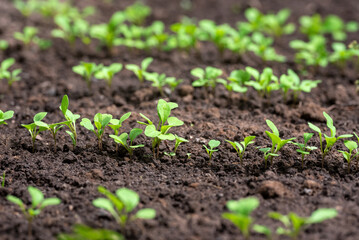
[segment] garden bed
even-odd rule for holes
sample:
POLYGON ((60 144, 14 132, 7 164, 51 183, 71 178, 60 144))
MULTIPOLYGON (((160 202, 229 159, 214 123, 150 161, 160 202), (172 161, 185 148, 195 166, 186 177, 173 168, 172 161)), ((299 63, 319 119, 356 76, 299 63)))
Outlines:
MULTIPOLYGON (((62 200, 62 204, 46 210, 34 220, 33 234, 36 239, 54 239, 61 232, 71 232, 73 224, 80 223, 93 227, 118 230, 115 222, 109 214, 94 207, 91 202, 100 195, 97 190, 98 185, 113 191, 124 186, 139 193, 141 200, 140 206, 154 208, 157 212, 156 219, 145 221, 137 220, 129 224, 124 235, 128 239, 239 239, 240 233, 229 221, 222 219, 221 214, 227 210, 225 204, 229 200, 252 196, 259 197, 260 207, 252 214, 256 221, 273 229, 279 225, 266 216, 269 211, 277 211, 283 213, 294 212, 307 217, 316 209, 325 207, 336 208, 339 214, 336 218, 307 228, 301 235, 301 239, 357 239, 359 234, 357 225, 359 221, 358 172, 354 167, 351 174, 346 173, 347 164, 338 149, 344 149, 342 142, 329 153, 321 170, 321 151, 313 151, 308 157, 303 170, 295 145, 285 146, 281 154, 267 170, 264 166, 263 154, 254 147, 249 146, 242 167, 237 156, 225 139, 240 141, 246 136, 256 135, 255 146, 267 147, 271 145, 264 131, 269 130, 264 120, 269 119, 275 123, 284 138, 296 137, 300 139, 304 132, 312 132, 307 123, 311 122, 323 129, 327 128, 322 111, 330 113, 339 134, 358 132, 359 116, 359 98, 355 91, 356 72, 349 68, 343 72, 333 66, 319 69, 315 74, 310 73, 308 78, 322 80, 321 84, 310 93, 300 95, 299 103, 284 102, 280 94, 273 94, 270 99, 262 99, 253 91, 249 91, 245 98, 238 93, 230 97, 222 86, 216 89, 216 96, 207 96, 203 89, 192 87, 191 68, 210 66, 221 68, 226 74, 233 70, 250 66, 260 69, 270 65, 276 73, 285 73, 289 67, 295 69, 292 51, 287 44, 290 40, 304 37, 299 33, 283 37, 275 46, 278 52, 288 57, 287 63, 262 62, 249 54, 240 61, 228 53, 221 58, 211 44, 202 44, 198 53, 185 54, 178 51, 146 53, 142 51, 130 51, 121 47, 112 57, 96 50, 96 46, 85 46, 78 41, 75 51, 68 47, 62 40, 54 39, 52 47, 45 51, 24 48, 12 38, 12 34, 27 25, 37 26, 44 33, 49 32, 54 26, 45 19, 35 16, 25 19, 7 0, 0 3, 0 38, 10 41, 10 48, 0 54, 0 60, 13 56, 23 71, 22 80, 14 84, 11 91, 7 91, 5 83, 1 83, 0 110, 15 110, 15 115, 7 127, 0 126, 0 173, 6 171, 6 186, 0 189, 0 239, 27 239, 27 224, 18 207, 6 200, 6 195, 11 194, 26 200, 28 195, 27 186, 32 185, 42 190, 46 197, 56 196, 62 200), (84 81, 72 71, 72 67, 83 61, 107 64, 118 62, 124 64, 139 63, 147 56, 155 58, 149 69, 185 80, 166 100, 178 103, 178 108, 171 113, 183 121, 184 125, 176 129, 176 133, 190 142, 181 144, 175 157, 162 156, 157 160, 153 160, 150 140, 142 134, 138 140, 147 146, 136 150, 131 160, 123 148, 117 154, 112 140, 105 134, 103 151, 98 150, 95 136, 78 124, 79 138, 77 147, 73 151, 70 139, 63 130, 59 133, 57 151, 53 150, 52 140, 49 134, 43 134, 36 140, 36 150, 33 154, 29 133, 20 125, 29 123, 37 112, 48 112, 46 119, 51 122, 63 121, 59 108, 63 94, 69 95, 71 111, 91 119, 98 112, 111 114, 117 118, 128 112, 132 112, 131 116, 124 124, 122 131, 128 132, 134 127, 142 127, 135 121, 140 120, 140 112, 154 120, 157 116, 156 105, 161 96, 157 90, 146 84, 140 85, 134 74, 124 69, 114 80, 112 89, 108 90, 104 82, 94 82, 92 91, 88 90, 84 81), (215 153, 210 163, 203 147, 210 139, 221 140, 220 151, 215 153)), ((154 10, 148 21, 161 20, 167 25, 179 21, 184 14, 199 19, 208 18, 220 23, 228 23, 234 26, 237 21, 244 20, 243 11, 250 6, 258 7, 262 12, 275 11, 287 7, 292 10, 291 21, 296 22, 300 16, 318 13, 325 15, 334 13, 346 20, 357 20, 359 6, 355 0, 331 1, 300 1, 288 3, 281 1, 217 1, 199 0, 193 1, 193 9, 189 11, 180 9, 178 1, 153 0, 146 2, 154 10)), ((124 8, 132 1, 115 1, 111 5, 94 0, 80 2, 82 7, 88 5, 97 6, 98 13, 89 20, 94 22, 107 21, 113 12, 124 8)), ((310 144, 320 147, 317 133, 310 144)), ((348 42, 359 38, 359 34, 349 34, 348 42)), ((163 143, 160 148, 161 152, 170 151, 163 143)), ((252 239, 264 239, 260 235, 254 234, 252 239)))

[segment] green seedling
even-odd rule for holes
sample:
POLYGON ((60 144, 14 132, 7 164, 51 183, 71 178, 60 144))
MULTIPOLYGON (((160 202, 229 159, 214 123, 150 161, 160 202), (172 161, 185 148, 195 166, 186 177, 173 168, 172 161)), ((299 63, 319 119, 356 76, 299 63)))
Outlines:
POLYGON ((184 80, 173 78, 175 77, 166 77, 166 75, 164 73, 160 74, 156 72, 152 72, 154 73, 144 73, 145 79, 148 81, 152 82, 152 86, 157 88, 161 95, 161 96, 165 96, 163 88, 167 85, 170 85, 171 90, 173 90, 184 80))
POLYGON ((151 8, 143 4, 142 1, 136 1, 135 3, 129 6, 125 9, 125 14, 128 21, 136 25, 142 25, 147 17, 151 14, 151 8))
POLYGON ((246 67, 246 72, 248 72, 254 79, 247 82, 246 81, 246 85, 251 86, 258 92, 260 96, 265 97, 269 97, 271 92, 279 89, 278 78, 278 77, 273 74, 273 70, 270 68, 266 67, 261 74, 258 70, 257 70, 251 67, 246 67))
POLYGON ((289 9, 282 9, 276 14, 269 14, 265 15, 264 22, 263 31, 272 36, 277 37, 277 38, 282 36, 283 35, 287 35, 292 34, 295 30, 295 24, 293 23, 287 23, 286 25, 286 22, 290 16, 291 12, 289 9))
POLYGON ((224 51, 227 47, 227 38, 230 36, 234 36, 237 32, 230 26, 228 24, 216 25, 216 23, 211 20, 201 20, 199 23, 198 35, 198 39, 202 41, 208 41, 213 43, 217 48, 222 57, 224 51))
POLYGON ((288 70, 288 74, 282 74, 279 81, 279 86, 283 92, 283 97, 285 102, 287 99, 288 94, 289 90, 293 91, 293 101, 297 101, 299 93, 302 92, 310 93, 313 88, 316 88, 321 81, 319 80, 305 80, 301 81, 299 77, 293 70, 289 69, 288 70))
POLYGON ((268 227, 263 225, 255 224, 254 224, 252 229, 254 230, 252 231, 258 232, 256 233, 262 234, 266 236, 267 240, 272 240, 273 238, 272 234, 273 236, 272 230, 268 227))
POLYGON ((177 23, 171 25, 170 29, 176 34, 174 35, 170 35, 167 42, 167 46, 169 50, 172 49, 184 50, 184 51, 188 52, 192 49, 196 48, 196 47, 198 40, 198 32, 199 30, 196 24, 189 18, 183 18, 181 22, 177 23))
POLYGON ((34 187, 30 186, 29 185, 28 190, 28 191, 31 197, 31 206, 29 207, 24 204, 22 200, 12 195, 10 195, 6 196, 7 200, 19 206, 23 214, 27 220, 28 222, 28 239, 32 239, 32 223, 35 217, 40 214, 43 209, 48 206, 50 206, 57 205, 61 203, 61 200, 57 198, 44 198, 44 196, 42 192, 38 189, 34 187))
POLYGON ((128 222, 137 219, 151 219, 155 218, 156 214, 155 210, 151 208, 145 208, 141 209, 135 213, 133 212, 139 203, 140 198, 138 194, 130 189, 124 188, 117 189, 115 194, 112 193, 104 187, 100 186, 97 190, 108 198, 98 198, 93 201, 94 206, 105 210, 109 212, 115 219, 122 229, 123 230, 128 222))
POLYGON ((328 52, 326 48, 326 40, 323 36, 319 35, 316 35, 311 38, 309 42, 305 42, 301 40, 294 40, 290 42, 290 47, 296 50, 295 59, 296 62, 308 66, 313 66, 317 68, 320 66, 325 68, 328 64, 328 52))
POLYGON ((215 149, 220 145, 220 141, 212 139, 208 143, 209 148, 205 145, 202 146, 204 147, 206 151, 209 156, 209 161, 211 162, 212 157, 213 153, 219 150, 220 149, 215 149))
POLYGON ((69 100, 67 95, 64 95, 61 103, 60 109, 62 112, 66 120, 65 124, 69 129, 71 131, 66 131, 66 132, 71 138, 73 144, 73 148, 75 148, 77 144, 77 137, 76 124, 76 120, 80 118, 80 115, 78 114, 74 114, 69 110, 68 109, 69 104, 69 100))
POLYGON ((335 64, 343 71, 348 62, 349 62, 355 59, 354 58, 359 56, 358 51, 359 50, 349 47, 351 46, 347 47, 344 43, 338 42, 336 42, 332 44, 332 46, 333 52, 330 54, 329 59, 330 62, 335 64))
MULTIPOLYGON (((262 151, 266 154, 270 156, 270 163, 272 167, 273 161, 273 157, 278 155, 279 150, 286 144, 288 143, 292 143, 290 142, 296 138, 285 139, 281 139, 279 136, 279 132, 277 128, 273 122, 267 119, 266 122, 268 126, 272 131, 273 132, 267 131, 265 131, 266 135, 271 139, 272 145, 271 149, 269 151, 265 151, 260 149, 262 151)), ((267 167, 267 159, 265 159, 265 167, 267 167)))
POLYGON ((304 165, 304 161, 305 155, 309 155, 311 153, 309 152, 318 148, 314 146, 307 146, 308 143, 311 138, 313 137, 314 133, 304 133, 303 135, 304 143, 299 143, 295 142, 291 143, 295 145, 300 148, 296 150, 297 152, 301 154, 301 166, 303 169, 304 165))
POLYGON ((23 16, 28 17, 34 12, 38 10, 39 6, 39 4, 38 0, 31 0, 27 1, 21 0, 14 0, 13 3, 16 9, 20 11, 23 16))
POLYGON ((254 220, 251 216, 251 213, 258 207, 260 203, 258 199, 254 197, 246 197, 248 198, 243 198, 237 201, 232 200, 227 202, 226 206, 231 211, 222 214, 222 218, 226 219, 230 221, 239 229, 246 240, 250 239, 250 228, 254 220))
POLYGON ((354 135, 348 134, 341 135, 337 137, 336 136, 336 128, 333 124, 333 120, 326 112, 322 112, 327 121, 327 126, 330 130, 330 137, 325 134, 324 135, 324 139, 325 137, 326 145, 324 149, 323 144, 322 134, 321 130, 317 126, 309 122, 308 123, 309 127, 313 130, 318 133, 319 137, 320 144, 320 148, 322 155, 322 169, 324 166, 324 160, 325 156, 329 153, 332 148, 337 141, 344 138, 350 138, 354 135))
POLYGON ((0 50, 4 51, 9 48, 9 44, 8 41, 4 40, 0 40, 0 50))
POLYGON ((72 68, 73 72, 77 73, 77 74, 81 75, 86 82, 89 89, 91 89, 91 85, 92 79, 96 72, 100 71, 103 67, 103 64, 97 65, 95 63, 85 62, 81 62, 80 65, 75 66, 72 68))
POLYGON ((166 79, 166 83, 169 87, 171 92, 174 92, 175 90, 178 86, 180 84, 183 82, 183 79, 177 79, 174 77, 167 77, 166 79))
POLYGON ((249 34, 245 31, 242 30, 244 29, 239 28, 239 30, 234 33, 233 36, 229 37, 226 38, 226 48, 239 56, 240 59, 245 53, 249 51, 248 47, 251 43, 251 37, 246 34, 249 34))
POLYGON ((172 157, 176 156, 176 152, 180 144, 184 142, 188 142, 189 141, 183 138, 178 136, 179 135, 175 135, 177 134, 174 135, 176 140, 175 145, 173 152, 164 152, 164 154, 169 156, 172 157))
POLYGON ((103 80, 105 80, 110 89, 111 88, 114 75, 118 73, 122 70, 123 66, 123 65, 118 63, 114 63, 109 66, 104 66, 99 70, 95 73, 95 78, 103 80))
POLYGON ((165 31, 165 25, 163 22, 159 21, 154 21, 151 25, 146 28, 145 39, 145 49, 148 50, 152 48, 156 48, 159 50, 166 50, 167 47, 165 45, 168 39, 169 39, 169 34, 163 31, 165 31))
POLYGON ((291 211, 288 215, 283 215, 277 212, 271 212, 267 215, 272 218, 281 222, 282 222, 285 228, 280 227, 276 229, 276 233, 280 235, 285 235, 289 237, 294 240, 297 240, 300 233, 303 229, 313 224, 320 223, 326 220, 336 217, 338 213, 335 209, 331 208, 321 208, 313 212, 310 217, 301 217, 291 211))
POLYGON ((243 165, 243 159, 245 151, 248 145, 253 144, 254 142, 255 136, 249 136, 245 138, 244 141, 243 141, 239 143, 235 141, 234 142, 227 140, 224 141, 228 142, 234 148, 238 155, 239 156, 241 165, 243 165))
MULTIPOLYGON (((126 120, 131 116, 131 112, 127 112, 129 113, 126 113, 119 119, 112 118, 108 126, 114 131, 114 134, 112 135, 118 136, 119 134, 119 130, 122 126, 122 123, 126 120)), ((118 150, 118 144, 116 144, 116 153, 118 150)))
POLYGON ((275 50, 272 46, 274 41, 273 39, 269 37, 265 37, 262 33, 256 32, 252 35, 252 40, 249 44, 248 46, 248 50, 251 51, 265 62, 270 61, 284 62, 287 60, 284 56, 277 54, 275 50))
POLYGON ((159 156, 159 146, 162 141, 173 141, 176 139, 175 135, 168 131, 173 127, 183 126, 184 122, 175 117, 171 116, 171 110, 172 110, 178 107, 178 104, 171 102, 167 102, 163 99, 159 99, 157 106, 157 112, 159 120, 156 128, 155 124, 148 118, 144 114, 140 113, 140 116, 145 119, 148 123, 144 122, 138 121, 139 124, 146 125, 145 132, 146 136, 153 139, 152 141, 152 145, 153 155, 156 159, 156 148, 157 150, 157 159, 159 156), (167 126, 166 124, 167 121, 167 126))
POLYGON ((196 68, 191 70, 191 74, 192 76, 199 78, 193 82, 191 86, 197 87, 201 87, 203 86, 207 88, 211 87, 213 94, 217 83, 221 81, 220 77, 223 73, 224 72, 220 69, 212 67, 209 66, 204 69, 200 68, 196 68))
POLYGON ((133 154, 133 150, 137 148, 144 147, 144 145, 143 144, 133 145, 133 141, 141 134, 142 134, 143 130, 138 128, 133 128, 130 132, 129 134, 125 133, 123 133, 119 136, 115 135, 110 135, 110 137, 114 139, 114 141, 118 144, 120 144, 127 150, 131 157, 133 154), (130 139, 130 143, 128 145, 128 138, 130 139))
POLYGON ((277 14, 269 14, 265 15, 255 8, 248 8, 245 12, 245 16, 249 22, 240 22, 238 27, 244 29, 248 32, 254 32, 258 31, 263 32, 275 37, 279 37, 285 34, 285 35, 293 33, 295 30, 295 25, 292 23, 286 23, 291 13, 289 9, 284 9, 280 10, 277 14))
POLYGON ((55 16, 54 20, 58 28, 53 30, 52 31, 51 33, 53 37, 60 38, 68 42, 73 49, 75 47, 75 43, 77 38, 80 38, 84 44, 88 44, 92 41, 89 37, 90 25, 87 21, 81 18, 73 18, 68 15, 64 14, 60 14, 55 16))
POLYGON ((80 123, 80 125, 91 131, 95 134, 98 139, 98 146, 101 151, 102 151, 103 147, 103 135, 105 131, 105 129, 108 125, 112 119, 112 115, 108 114, 104 114, 98 113, 94 116, 94 125, 92 124, 90 119, 84 117, 80 123), (96 126, 96 130, 95 128, 96 126))
POLYGON ((234 70, 236 71, 232 71, 229 77, 227 77, 227 80, 222 79, 218 79, 217 82, 222 83, 225 88, 229 91, 230 95, 231 96, 233 92, 245 93, 248 89, 245 85, 250 79, 251 75, 247 72, 243 70, 234 70))
POLYGON ((56 153, 57 149, 57 134, 59 130, 68 124, 69 124, 69 121, 65 121, 67 122, 61 122, 52 124, 48 124, 48 130, 49 130, 54 141, 54 150, 56 153))
POLYGON ((78 224, 73 227, 73 233, 66 234, 68 233, 63 233, 57 236, 57 240, 125 240, 125 239, 121 234, 111 230, 105 229, 96 229, 83 225, 78 224))
POLYGON ((178 148, 180 144, 185 142, 189 142, 189 141, 183 138, 178 136, 178 135, 175 134, 175 140, 176 138, 175 146, 173 152, 176 153, 178 148))
POLYGON ((9 58, 2 61, 0 67, 0 79, 5 79, 8 81, 8 85, 10 89, 12 85, 12 84, 17 81, 21 80, 20 76, 18 75, 23 71, 20 69, 16 69, 12 71, 8 70, 15 62, 15 59, 13 58, 9 58))
POLYGON ((120 33, 121 28, 119 28, 126 19, 127 18, 125 14, 124 13, 119 11, 114 13, 108 23, 96 25, 91 26, 90 31, 90 35, 91 37, 99 40, 101 45, 101 46, 105 46, 109 52, 109 53, 113 54, 113 47, 117 45, 118 40, 118 36, 120 33))
POLYGON ((12 110, 4 112, 0 110, 0 125, 7 125, 7 122, 6 121, 12 118, 14 114, 14 110, 13 112, 12 110))
POLYGON ((356 32, 358 29, 358 22, 350 21, 346 23, 339 17, 335 15, 329 15, 323 20, 319 14, 315 14, 312 16, 302 16, 300 19, 301 29, 300 27, 301 32, 305 34, 310 38, 317 35, 322 34, 320 35, 327 34, 331 34, 334 40, 338 41, 342 41, 346 40, 347 36, 347 32, 356 32))
POLYGON ((23 30, 23 32, 15 32, 14 34, 14 38, 22 42, 27 49, 31 44, 34 44, 38 46, 42 50, 44 50, 48 48, 52 45, 52 42, 49 40, 42 39, 37 36, 38 30, 36 27, 26 26, 23 30))
POLYGON ((344 144, 349 151, 350 152, 345 151, 337 150, 342 153, 344 158, 348 163, 348 173, 350 173, 351 165, 352 160, 356 159, 359 156, 358 145, 355 141, 345 140, 344 139, 344 144))
POLYGON ((35 150, 35 142, 36 138, 40 132, 46 131, 48 129, 48 125, 44 122, 42 121, 43 119, 47 114, 46 112, 39 112, 41 113, 37 113, 33 118, 33 120, 34 122, 30 124, 21 124, 21 126, 25 127, 29 132, 31 136, 33 153, 35 150))

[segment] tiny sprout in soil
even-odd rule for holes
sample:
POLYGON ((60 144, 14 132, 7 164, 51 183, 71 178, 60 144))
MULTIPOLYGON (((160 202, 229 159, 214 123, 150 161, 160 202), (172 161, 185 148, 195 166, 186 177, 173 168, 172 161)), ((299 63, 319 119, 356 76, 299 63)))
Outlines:
POLYGON ((133 212, 139 203, 140 199, 138 194, 130 189, 124 188, 117 189, 115 194, 112 193, 104 187, 101 186, 97 188, 99 192, 106 196, 106 198, 98 198, 93 201, 93 206, 103 209, 107 211, 114 217, 116 221, 120 226, 123 232, 127 223, 136 219, 151 219, 155 218, 156 214, 155 210, 151 208, 144 208, 139 210, 135 213, 133 212))
POLYGON ((19 206, 23 214, 27 220, 28 222, 28 239, 31 239, 32 233, 32 224, 33 220, 36 216, 40 214, 43 209, 48 206, 57 205, 61 203, 61 200, 57 198, 44 198, 44 196, 42 192, 38 189, 34 187, 30 186, 28 188, 29 193, 31 197, 31 205, 32 206, 28 207, 24 204, 22 200, 12 195, 7 195, 7 200, 19 206))

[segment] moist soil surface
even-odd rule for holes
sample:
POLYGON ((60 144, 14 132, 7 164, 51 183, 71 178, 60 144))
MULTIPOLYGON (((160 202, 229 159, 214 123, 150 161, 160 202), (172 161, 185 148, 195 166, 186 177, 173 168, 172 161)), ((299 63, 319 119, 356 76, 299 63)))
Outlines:
MULTIPOLYGON (((44 37, 49 37, 50 30, 55 27, 49 20, 37 15, 26 19, 14 8, 9 0, 2 0, 0 6, 0 38, 10 41, 10 48, 0 54, 0 60, 13 56, 16 60, 16 67, 22 67, 22 80, 14 84, 12 89, 8 91, 6 81, 1 83, 0 110, 15 110, 15 115, 8 126, 0 126, 0 173, 6 172, 5 188, 0 188, 0 239, 27 239, 27 224, 18 207, 6 200, 8 193, 30 202, 26 186, 32 185, 42 190, 46 197, 59 197, 62 201, 61 205, 46 208, 34 221, 33 232, 34 239, 55 239, 60 232, 71 232, 73 224, 80 223, 93 227, 119 230, 114 220, 109 214, 94 207, 91 202, 102 195, 97 192, 97 186, 104 186, 112 191, 124 186, 140 193, 140 207, 153 207, 157 212, 156 219, 131 222, 123 233, 127 239, 192 239, 242 239, 238 230, 228 221, 221 218, 221 214, 227 210, 225 204, 229 200, 252 196, 259 197, 260 207, 252 213, 256 222, 274 229, 280 225, 266 216, 269 211, 278 211, 285 214, 291 211, 307 217, 316 209, 325 207, 336 208, 340 214, 334 219, 308 227, 301 235, 300 239, 359 239, 359 185, 357 181, 359 174, 354 164, 351 174, 347 174, 347 164, 337 149, 345 149, 343 143, 337 144, 325 159, 325 167, 321 170, 321 153, 314 150, 308 157, 302 170, 299 154, 293 145, 285 146, 279 157, 274 158, 272 167, 264 168, 263 154, 252 145, 248 149, 242 166, 234 150, 224 139, 240 141, 247 135, 256 135, 255 146, 267 147, 271 144, 264 132, 269 130, 264 120, 270 119, 278 126, 282 138, 296 137, 301 141, 304 132, 310 132, 307 121, 327 130, 322 112, 326 110, 333 118, 339 134, 358 132, 359 106, 354 84, 357 76, 354 69, 349 68, 343 71, 331 66, 309 74, 308 79, 319 79, 323 82, 309 94, 301 95, 298 102, 283 101, 281 94, 274 94, 268 99, 259 98, 252 89, 245 96, 235 94, 231 96, 221 87, 217 87, 215 95, 207 95, 203 89, 192 89, 190 70, 195 67, 215 66, 221 68, 227 75, 233 70, 251 66, 260 70, 268 66, 273 68, 276 74, 285 74, 288 68, 297 70, 293 60, 293 52, 287 44, 293 39, 306 39, 298 31, 277 41, 276 50, 289 58, 286 63, 264 63, 250 54, 239 60, 228 52, 221 58, 213 46, 207 43, 199 45, 199 53, 163 52, 154 51, 147 53, 120 48, 112 57, 97 49, 95 45, 85 46, 78 42, 74 50, 61 40, 53 38, 53 46, 44 52, 33 48, 25 49, 11 37, 14 31, 19 31, 26 25, 37 26, 44 37), (106 133, 103 151, 98 151, 96 137, 78 124, 78 146, 73 150, 69 136, 62 129, 59 134, 56 152, 49 134, 40 134, 36 141, 36 150, 33 154, 29 134, 20 124, 29 124, 36 113, 47 111, 46 123, 63 121, 59 106, 63 95, 68 94, 70 101, 69 109, 83 117, 92 118, 97 112, 109 113, 118 118, 127 112, 133 112, 121 130, 127 132, 134 127, 141 127, 136 121, 141 119, 138 113, 142 113, 156 120, 156 102, 162 96, 148 84, 141 85, 131 72, 124 70, 115 77, 112 89, 108 90, 103 82, 94 82, 92 90, 88 90, 84 81, 72 71, 72 67, 82 61, 91 61, 108 65, 114 62, 137 64, 148 55, 155 59, 149 70, 185 79, 179 88, 164 99, 180 104, 172 114, 184 121, 184 125, 175 129, 175 133, 190 141, 180 145, 176 156, 172 158, 161 154, 159 159, 153 160, 150 140, 141 135, 137 141, 147 146, 136 150, 131 159, 122 148, 117 154, 113 142, 106 133), (210 163, 203 147, 211 139, 219 139, 222 144, 210 163)), ((293 11, 290 20, 298 23, 299 16, 319 13, 323 15, 336 14, 346 20, 358 20, 359 5, 356 0, 328 1, 235 1, 195 0, 191 11, 181 10, 179 1, 150 0, 145 2, 154 10, 147 23, 157 19, 169 24, 179 21, 185 15, 199 19, 212 19, 219 23, 228 23, 234 26, 237 21, 244 20, 244 9, 253 6, 264 12, 275 11, 287 7, 293 11)), ((97 7, 97 14, 89 19, 94 23, 107 21, 113 12, 124 9, 132 1, 115 1, 111 4, 93 0, 76 3, 80 8, 89 5, 97 7)), ((171 151, 173 143, 161 144, 161 153, 171 151)), ((316 134, 309 144, 319 147, 319 140, 316 134)), ((358 34, 350 34, 347 43, 358 38, 358 34)), ((253 239, 264 239, 261 235, 253 234, 253 239)))

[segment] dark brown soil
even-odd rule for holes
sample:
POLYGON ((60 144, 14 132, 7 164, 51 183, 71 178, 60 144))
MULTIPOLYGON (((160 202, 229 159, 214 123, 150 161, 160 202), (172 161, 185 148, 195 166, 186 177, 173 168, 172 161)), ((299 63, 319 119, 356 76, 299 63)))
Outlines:
MULTIPOLYGON (((96 112, 110 113, 117 118, 129 111, 133 112, 131 118, 124 124, 123 132, 138 126, 139 112, 155 119, 155 109, 159 94, 148 85, 141 87, 131 72, 124 70, 114 80, 113 88, 110 93, 103 82, 94 82, 92 92, 88 91, 84 82, 72 72, 71 68, 82 60, 108 64, 113 62, 128 63, 139 63, 147 54, 122 49, 113 57, 108 57, 103 53, 78 44, 76 51, 71 51, 63 41, 54 38, 54 46, 45 52, 34 49, 25 50, 12 37, 13 32, 21 30, 26 24, 40 27, 43 36, 48 36, 53 25, 48 20, 36 15, 26 19, 13 7, 10 0, 0 0, 0 38, 8 40, 12 46, 4 53, 0 53, 0 61, 10 56, 17 59, 16 67, 23 68, 22 81, 15 83, 11 91, 7 91, 5 82, 1 83, 0 110, 14 110, 16 114, 8 126, 0 126, 0 174, 6 170, 6 186, 0 189, 0 239, 27 239, 26 230, 27 225, 18 207, 6 200, 8 193, 28 200, 27 186, 32 185, 42 190, 46 197, 56 196, 62 200, 62 205, 47 208, 34 222, 33 236, 37 239, 55 239, 57 234, 70 231, 74 224, 81 223, 98 228, 119 229, 112 217, 92 206, 92 200, 100 196, 96 188, 101 185, 113 191, 121 187, 128 187, 138 192, 141 198, 140 207, 151 207, 157 210, 157 218, 149 221, 137 221, 130 223, 125 234, 127 239, 183 240, 212 239, 242 239, 238 230, 229 222, 221 218, 227 201, 253 195, 260 199, 261 205, 253 214, 257 222, 274 228, 279 225, 265 215, 270 211, 278 211, 282 213, 295 212, 302 216, 309 216, 316 208, 327 207, 336 208, 340 214, 335 219, 309 227, 302 235, 300 239, 312 239, 339 240, 359 238, 359 185, 357 181, 359 174, 354 168, 351 174, 346 173, 347 164, 337 149, 344 149, 342 142, 326 158, 325 169, 321 170, 320 153, 315 150, 309 157, 303 170, 300 164, 300 157, 293 146, 284 147, 280 157, 276 158, 272 167, 265 169, 261 152, 251 146, 245 156, 244 166, 240 166, 237 155, 224 140, 229 139, 238 141, 249 135, 256 135, 256 146, 269 146, 270 142, 264 133, 267 128, 264 120, 269 119, 275 122, 284 138, 296 137, 302 140, 302 134, 309 131, 307 120, 325 129, 325 122, 321 112, 325 111, 333 117, 339 134, 358 132, 359 106, 354 84, 357 76, 353 69, 347 69, 344 74, 333 66, 320 70, 309 78, 322 80, 322 84, 310 94, 302 95, 299 104, 284 103, 279 94, 273 95, 269 101, 258 98, 255 92, 250 91, 246 99, 238 96, 229 97, 222 87, 218 87, 215 98, 205 98, 202 90, 196 88, 192 94, 187 91, 192 80, 190 70, 195 67, 213 66, 220 67, 228 74, 231 70, 251 66, 261 69, 269 65, 278 74, 285 73, 288 68, 294 68, 293 53, 288 46, 289 40, 304 37, 299 33, 283 38, 277 45, 277 51, 289 57, 289 61, 283 64, 271 63, 264 65, 256 58, 249 56, 238 62, 229 53, 222 62, 211 44, 204 44, 200 50, 200 55, 185 55, 178 52, 148 54, 156 58, 149 70, 184 79, 184 84, 167 99, 178 103, 180 107, 172 112, 186 123, 175 132, 191 141, 181 145, 176 157, 161 156, 160 160, 153 161, 149 141, 142 135, 138 141, 146 143, 146 148, 136 150, 131 161, 123 150, 117 155, 112 141, 106 136, 104 140, 104 151, 98 151, 94 135, 78 125, 79 136, 78 147, 72 152, 70 139, 64 131, 60 132, 57 152, 53 151, 52 139, 47 135, 41 135, 36 142, 37 152, 32 153, 29 133, 19 124, 29 123, 37 112, 48 111, 47 122, 63 121, 58 107, 63 95, 68 94, 70 98, 70 110, 90 119, 96 112), (221 140, 220 151, 215 153, 211 165, 202 146, 211 139, 221 140), (186 153, 191 153, 189 160, 186 153)), ((184 14, 198 19, 209 18, 221 23, 229 23, 234 26, 237 21, 244 20, 243 11, 251 5, 265 12, 278 10, 285 7, 292 9, 292 21, 297 21, 299 16, 306 14, 337 14, 345 20, 358 20, 359 5, 356 0, 327 1, 279 1, 194 0, 192 11, 180 10, 179 1, 147 0, 154 11, 149 21, 156 19, 164 21, 167 25, 180 20, 184 14)), ((81 6, 92 5, 97 7, 97 15, 90 20, 98 22, 107 20, 114 11, 121 10, 132 1, 116 1, 111 5, 93 0, 81 2, 81 6)), ((347 42, 358 38, 359 34, 351 34, 347 42)), ((311 143, 319 147, 319 141, 316 135, 311 143)), ((254 235, 252 239, 264 239, 259 235, 254 235)), ((169 151, 164 144, 160 151, 169 151)))

